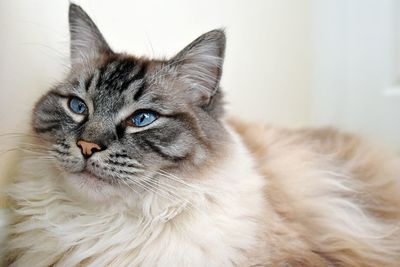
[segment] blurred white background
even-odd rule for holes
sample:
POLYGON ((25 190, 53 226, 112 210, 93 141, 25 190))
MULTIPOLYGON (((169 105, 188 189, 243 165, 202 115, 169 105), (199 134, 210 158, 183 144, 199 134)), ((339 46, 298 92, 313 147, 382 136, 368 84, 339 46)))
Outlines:
MULTIPOLYGON (((213 1, 155 0, 140 1, 130 0, 82 0, 75 2, 81 5, 94 20, 113 49, 153 57, 173 55, 199 35, 214 28, 226 27, 228 38, 226 58, 222 84, 227 96, 229 112, 244 119, 293 127, 331 125, 359 133, 400 150, 400 13, 399 2, 394 0, 273 0, 232 1, 228 0, 213 1)), ((69 42, 67 18, 68 1, 40 0, 0 0, 0 133, 21 132, 29 128, 29 118, 33 104, 51 85, 62 79, 67 70, 69 53, 69 42)))

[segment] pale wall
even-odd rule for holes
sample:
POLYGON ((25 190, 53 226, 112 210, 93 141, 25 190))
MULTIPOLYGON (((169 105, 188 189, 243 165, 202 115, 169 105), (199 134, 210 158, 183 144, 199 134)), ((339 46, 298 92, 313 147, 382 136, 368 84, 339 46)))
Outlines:
MULTIPOLYGON (((112 47, 117 51, 127 51, 136 54, 154 56, 172 55, 202 33, 218 27, 225 27, 228 35, 228 44, 222 85, 227 95, 228 108, 233 113, 250 120, 259 120, 294 126, 307 124, 309 120, 310 85, 310 48, 309 1, 290 0, 268 1, 214 1, 210 0, 196 1, 122 1, 88 0, 79 2, 95 21, 112 47)), ((2 65, 6 67, 0 72, 0 107, 1 117, 0 132, 21 131, 26 125, 25 120, 29 117, 32 104, 49 86, 62 77, 64 66, 68 64, 67 1, 41 0, 0 0, 0 17, 5 23, 0 36, 1 50, 2 65)))

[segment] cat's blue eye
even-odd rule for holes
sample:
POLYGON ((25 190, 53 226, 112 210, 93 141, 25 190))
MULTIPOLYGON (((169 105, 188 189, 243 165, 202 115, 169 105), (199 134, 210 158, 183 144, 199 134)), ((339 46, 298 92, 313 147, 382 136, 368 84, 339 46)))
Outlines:
POLYGON ((69 107, 73 112, 78 114, 82 114, 86 113, 87 109, 87 107, 86 105, 80 98, 76 97, 72 97, 71 99, 70 97, 69 104, 68 102, 69 107))
POLYGON ((138 111, 140 112, 136 112, 130 119, 129 124, 133 126, 139 127, 143 127, 148 125, 152 123, 158 118, 156 113, 151 111, 138 111))

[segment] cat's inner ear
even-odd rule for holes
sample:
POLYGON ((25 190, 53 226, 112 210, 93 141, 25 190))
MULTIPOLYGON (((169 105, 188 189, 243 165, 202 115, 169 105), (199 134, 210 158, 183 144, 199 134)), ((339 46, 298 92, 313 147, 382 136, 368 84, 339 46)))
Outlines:
POLYGON ((81 7, 75 4, 71 3, 69 7, 69 18, 70 40, 70 50, 71 62, 72 66, 84 63, 91 60, 99 58, 103 54, 108 53, 112 53, 112 51, 102 35, 95 24, 81 7))
POLYGON ((226 38, 223 30, 214 30, 200 36, 175 56, 169 62, 174 69, 174 77, 182 81, 189 90, 189 95, 194 103, 200 105, 207 105, 212 97, 216 93, 219 88, 219 83, 221 78, 225 49, 226 38))

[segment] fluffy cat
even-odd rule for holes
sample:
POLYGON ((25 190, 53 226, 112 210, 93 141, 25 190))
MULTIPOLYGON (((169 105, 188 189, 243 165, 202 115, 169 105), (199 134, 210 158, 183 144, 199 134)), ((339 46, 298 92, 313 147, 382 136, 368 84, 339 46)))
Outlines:
POLYGON ((18 174, 8 189, 12 215, 5 250, 5 264, 15 266, 319 266, 400 266, 400 164, 397 158, 383 155, 356 137, 329 129, 309 130, 288 130, 224 119, 222 95, 219 87, 225 46, 224 31, 214 30, 201 36, 169 60, 152 60, 113 52, 93 22, 79 6, 71 3, 69 13, 71 40, 71 70, 67 78, 52 89, 38 101, 34 109, 32 121, 33 131, 19 165, 18 174))

